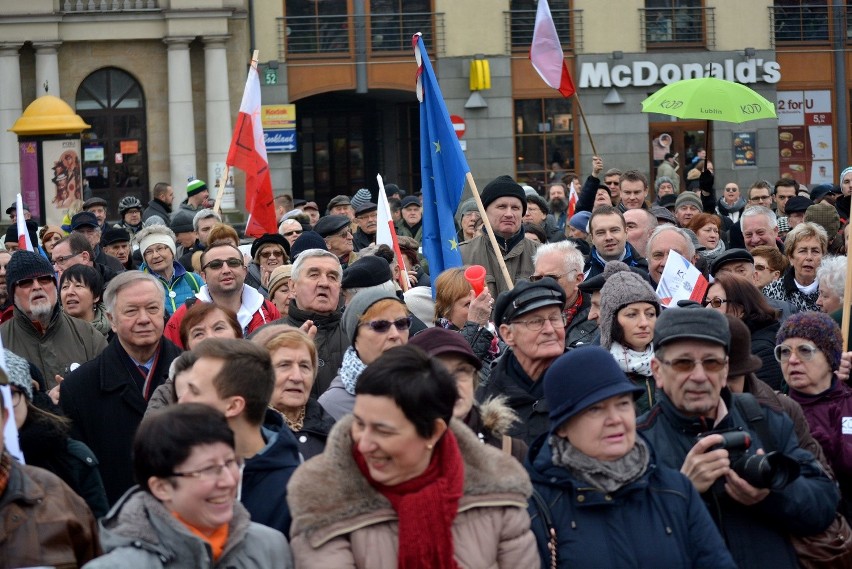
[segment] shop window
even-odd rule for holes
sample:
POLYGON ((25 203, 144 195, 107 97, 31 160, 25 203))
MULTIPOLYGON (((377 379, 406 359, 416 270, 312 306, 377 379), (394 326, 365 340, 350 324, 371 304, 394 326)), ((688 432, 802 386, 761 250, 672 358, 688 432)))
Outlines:
MULTIPOLYGON (((537 8, 537 0, 511 0, 509 17, 510 39, 512 49, 528 49, 532 42, 537 8)), ((570 0, 550 0, 548 3, 560 41, 564 50, 570 50, 572 46, 573 31, 577 24, 570 8, 570 0)))
POLYGON ((347 10, 347 0, 325 0, 321 2, 307 2, 303 0, 286 0, 285 30, 287 54, 316 54, 349 52, 349 18, 347 10))
POLYGON ((798 43, 827 42, 829 38, 830 19, 828 2, 816 0, 807 1, 793 0, 775 0, 771 9, 772 28, 775 43, 798 43))
POLYGON ((430 46, 434 44, 433 31, 433 17, 431 0, 370 0, 370 38, 372 51, 397 51, 410 50, 412 37, 416 32, 422 32, 425 45, 430 46))
POLYGON ((641 9, 643 32, 646 47, 650 49, 661 48, 688 47, 710 47, 712 41, 708 41, 713 35, 713 14, 712 9, 704 7, 702 0, 646 0, 644 10, 641 9))
POLYGON ((556 98, 552 99, 528 99, 515 101, 515 139, 516 175, 519 183, 528 184, 542 191, 548 183, 562 180, 563 175, 574 171, 575 148, 574 135, 574 124, 571 99, 556 98))

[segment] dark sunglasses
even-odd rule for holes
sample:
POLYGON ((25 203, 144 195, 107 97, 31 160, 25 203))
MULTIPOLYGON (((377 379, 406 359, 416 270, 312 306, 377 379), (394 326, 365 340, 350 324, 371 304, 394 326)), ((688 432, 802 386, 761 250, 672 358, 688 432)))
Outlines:
POLYGON ((209 262, 202 266, 202 270, 209 268, 216 270, 221 269, 226 263, 229 268, 236 268, 243 267, 243 260, 236 258, 229 258, 225 260, 213 260, 209 262))
POLYGON ((729 301, 726 299, 722 299, 718 297, 714 297, 711 299, 706 299, 704 305, 705 306, 711 306, 714 308, 720 308, 723 304, 729 301))
POLYGON ((367 326, 377 333, 385 333, 389 330, 391 326, 395 326, 398 331, 409 330, 412 320, 411 316, 400 318, 394 321, 382 320, 376 320, 365 322, 361 325, 367 326))
POLYGON ((36 280, 39 284, 43 287, 47 286, 51 284, 55 285, 56 284, 55 280, 53 276, 41 276, 39 277, 19 280, 14 286, 21 288, 31 288, 36 280))
POLYGON ((544 278, 551 278, 556 281, 565 276, 569 273, 559 275, 555 274, 551 274, 537 275, 534 274, 529 277, 529 281, 534 282, 540 281, 544 278))
POLYGON ((283 257, 285 252, 275 249, 277 250, 269 250, 261 252, 259 256, 264 259, 268 259, 272 257, 283 257))
POLYGON ((285 237, 289 237, 293 235, 300 235, 304 232, 301 230, 294 230, 283 233, 284 238, 285 237))

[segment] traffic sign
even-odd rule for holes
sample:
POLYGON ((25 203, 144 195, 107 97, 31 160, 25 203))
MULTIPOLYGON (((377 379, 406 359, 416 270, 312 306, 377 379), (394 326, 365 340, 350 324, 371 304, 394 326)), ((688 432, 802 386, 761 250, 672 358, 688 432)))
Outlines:
POLYGON ((453 125, 454 130, 458 138, 462 139, 466 131, 465 123, 463 118, 457 115, 450 115, 450 119, 453 125))

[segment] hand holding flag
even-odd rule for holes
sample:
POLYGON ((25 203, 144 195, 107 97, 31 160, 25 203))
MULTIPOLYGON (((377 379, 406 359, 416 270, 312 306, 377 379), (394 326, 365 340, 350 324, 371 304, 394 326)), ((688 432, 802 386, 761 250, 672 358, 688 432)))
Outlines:
POLYGON ((679 300, 691 300, 700 302, 704 297, 708 286, 708 282, 698 269, 684 257, 675 251, 670 250, 660 281, 655 292, 660 299, 662 307, 676 306, 679 300))

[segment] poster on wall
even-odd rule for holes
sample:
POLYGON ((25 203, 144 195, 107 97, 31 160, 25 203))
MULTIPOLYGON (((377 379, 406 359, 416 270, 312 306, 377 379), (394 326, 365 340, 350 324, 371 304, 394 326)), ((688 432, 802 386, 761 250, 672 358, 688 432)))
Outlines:
MULTIPOLYGON (((21 192, 23 203, 29 208, 32 218, 38 221, 42 220, 39 184, 38 143, 34 141, 19 142, 19 151, 21 182, 21 192)), ((2 205, 4 209, 12 205, 11 203, 2 205)))
POLYGON ((814 185, 824 183, 832 183, 834 176, 833 120, 831 94, 827 89, 817 91, 779 91, 777 103, 780 171, 782 176, 794 179, 799 183, 814 185))
POLYGON ((732 135, 733 157, 733 168, 752 167, 756 166, 757 159, 756 156, 756 132, 751 131, 749 132, 734 132, 732 135))
POLYGON ((42 168, 43 172, 45 213, 43 222, 49 225, 61 225, 62 220, 68 210, 73 207, 75 203, 82 200, 82 177, 80 157, 81 144, 79 139, 68 139, 64 140, 46 140, 42 142, 42 168))

